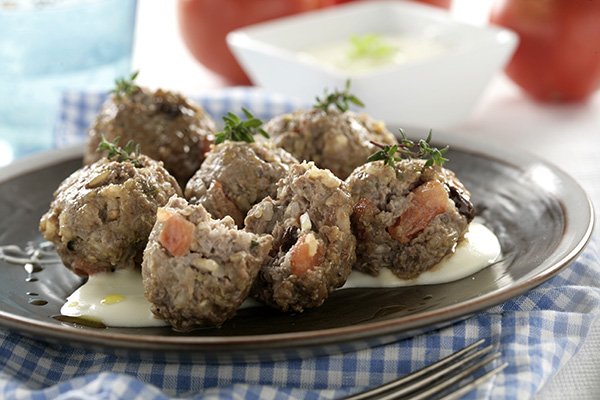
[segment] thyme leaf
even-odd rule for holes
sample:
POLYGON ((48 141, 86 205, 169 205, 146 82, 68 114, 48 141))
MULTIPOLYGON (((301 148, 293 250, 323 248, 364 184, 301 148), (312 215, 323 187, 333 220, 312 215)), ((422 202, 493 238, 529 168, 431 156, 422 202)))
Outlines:
POLYGON ((116 87, 108 93, 113 93, 118 100, 121 100, 122 96, 130 96, 136 91, 140 89, 140 87, 133 83, 136 78, 137 78, 139 71, 135 71, 128 79, 122 78, 115 80, 116 87))
POLYGON ((326 88, 323 99, 316 97, 316 103, 314 106, 315 109, 321 109, 327 114, 331 106, 333 106, 339 110, 339 111, 344 112, 348 110, 351 103, 355 105, 360 107, 364 107, 364 104, 354 95, 350 93, 350 81, 349 78, 346 82, 345 89, 344 91, 339 91, 337 90, 330 94, 329 95, 326 88))
POLYGON ((98 146, 97 151, 108 151, 107 157, 109 160, 115 158, 119 162, 131 162, 136 168, 140 168, 143 166, 139 160, 140 150, 139 144, 134 146, 133 139, 129 141, 123 149, 118 144, 120 137, 116 137, 113 142, 109 142, 102 134, 102 139, 98 146))
POLYGON ((404 130, 399 129, 401 136, 400 144, 396 144, 392 146, 382 144, 371 141, 372 144, 381 149, 367 158, 368 162, 383 160, 385 165, 388 165, 394 168, 396 162, 400 161, 404 158, 409 159, 426 159, 425 165, 430 166, 437 165, 442 166, 448 159, 443 156, 449 148, 448 146, 442 149, 431 147, 430 143, 432 136, 432 130, 430 130, 427 139, 420 139, 417 143, 407 138, 404 130), (400 157, 395 155, 400 153, 400 157))
POLYGON ((242 107, 242 110, 247 120, 244 121, 236 115, 230 112, 226 115, 222 117, 225 123, 224 130, 215 135, 215 144, 223 143, 225 140, 236 141, 243 141, 249 143, 254 142, 254 134, 258 133, 267 138, 270 136, 261 128, 262 124, 261 120, 255 117, 246 109, 242 107))
POLYGON ((380 59, 393 56, 398 51, 395 47, 391 45, 379 34, 372 34, 357 35, 353 35, 349 38, 351 49, 347 56, 351 59, 370 58, 380 59))
POLYGON ((385 145, 371 141, 371 143, 381 149, 367 158, 367 161, 371 162, 383 160, 385 165, 388 165, 395 168, 395 162, 399 161, 403 158, 394 156, 398 149, 398 145, 394 144, 393 146, 385 145))

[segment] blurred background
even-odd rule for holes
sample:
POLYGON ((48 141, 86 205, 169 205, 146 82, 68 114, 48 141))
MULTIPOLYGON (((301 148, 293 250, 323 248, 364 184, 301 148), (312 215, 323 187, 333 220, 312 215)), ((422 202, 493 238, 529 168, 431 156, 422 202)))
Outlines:
MULTIPOLYGON (((168 87, 190 92, 196 92, 225 86, 250 83, 225 45, 225 34, 231 30, 277 16, 284 16, 302 9, 309 10, 349 2, 342 0, 295 0, 283 2, 279 0, 269 0, 265 2, 275 6, 272 12, 257 13, 255 3, 261 4, 266 0, 236 1, 211 1, 175 0, 161 4, 154 4, 146 0, 139 0, 136 30, 136 45, 133 56, 134 69, 142 70, 139 80, 144 85, 168 87), (228 24, 220 25, 221 21, 213 19, 214 14, 224 12, 216 6, 229 2, 228 24), (195 32, 207 32, 200 22, 193 24, 194 19, 209 22, 208 29, 217 28, 216 37, 194 37, 195 32), (170 73, 166 73, 164 66, 164 59, 178 60, 170 64, 170 73), (224 70, 224 76, 213 72, 221 66, 224 70), (212 53, 217 47, 217 57, 211 58, 212 53), (157 24, 162 24, 161 29, 157 28, 157 24), (285 4, 284 8, 276 5, 285 4)), ((457 20, 480 25, 487 24, 494 0, 422 0, 426 4, 434 4, 449 12, 457 20)))
MULTIPOLYGON (((7 164, 16 157, 53 147, 52 131, 59 112, 61 91, 67 90, 106 91, 113 87, 115 79, 139 70, 138 84, 152 88, 164 88, 192 95, 225 87, 252 84, 233 58, 225 43, 225 35, 231 30, 271 18, 318 9, 344 6, 352 0, 175 0, 160 2, 146 0, 0 0, 0 165, 7 164)), ((413 0, 425 4, 429 3, 449 14, 453 20, 484 27, 492 20, 517 32, 522 42, 506 72, 500 68, 486 85, 468 117, 461 119, 462 125, 446 126, 465 133, 493 135, 502 131, 501 138, 512 140, 517 137, 507 137, 506 129, 530 130, 539 125, 536 115, 557 118, 557 131, 563 131, 576 114, 586 114, 598 104, 597 89, 600 85, 600 42, 588 38, 600 36, 600 9, 598 2, 559 0, 555 1, 481 0, 413 0), (505 125, 527 110, 532 118, 515 125, 505 125), (568 89, 553 89, 557 85, 567 85, 568 89)), ((541 153, 552 155, 556 152, 549 132, 548 140, 542 144, 541 153)), ((533 147, 526 137, 518 136, 525 148, 533 147)), ((456 99, 465 94, 456 89, 456 99)))
MULTIPOLYGON (((268 18, 323 7, 331 9, 353 3, 341 0, 175 0, 158 2, 149 0, 0 0, 0 165, 8 164, 18 157, 53 147, 53 129, 59 116, 61 92, 65 90, 106 91, 113 87, 115 78, 126 76, 132 71, 140 71, 137 84, 155 89, 162 88, 193 95, 236 85, 248 85, 248 80, 235 64, 225 45, 225 34, 231 29, 268 18)), ((578 154, 581 161, 564 167, 570 174, 584 180, 593 198, 600 198, 600 184, 595 176, 595 154, 595 146, 580 146, 581 141, 593 143, 599 134, 600 41, 589 39, 600 37, 600 2, 583 0, 530 1, 510 0, 424 0, 420 3, 437 2, 436 9, 449 14, 453 20, 476 26, 488 26, 492 10, 496 10, 495 21, 519 32, 521 43, 507 69, 500 68, 484 86, 468 116, 459 123, 441 127, 456 133, 489 138, 530 150, 548 160, 561 160, 566 153, 578 154), (579 88, 575 94, 553 91, 553 84, 579 88), (545 99, 535 92, 541 87, 527 87, 528 81, 552 92, 545 99), (577 131, 577 141, 564 139, 577 131), (510 77, 505 73, 512 64, 516 66, 510 77)), ((457 100, 464 93, 455 90, 457 100)), ((466 62, 464 68, 474 68, 466 62)), ((414 93, 403 93, 404 98, 414 93)))

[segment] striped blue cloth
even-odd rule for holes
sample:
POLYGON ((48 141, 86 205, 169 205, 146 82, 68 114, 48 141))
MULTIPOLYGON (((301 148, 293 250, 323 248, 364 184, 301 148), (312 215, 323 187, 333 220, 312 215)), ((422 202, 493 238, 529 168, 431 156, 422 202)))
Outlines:
MULTIPOLYGON (((442 329, 391 344, 379 346, 359 351, 323 357, 273 362, 222 364, 155 362, 120 357, 62 344, 46 344, 0 328, 0 397, 4 399, 167 399, 175 398, 208 399, 331 399, 387 382, 431 363, 481 338, 497 346, 502 355, 490 368, 506 361, 510 364, 502 373, 467 395, 466 399, 528 399, 575 355, 588 335, 589 329, 600 313, 600 263, 596 233, 590 243, 576 261, 551 280, 523 295, 442 329)), ((237 88, 208 94, 197 99, 202 106, 217 119, 225 112, 245 106, 261 118, 268 118, 269 114, 288 111, 300 105, 258 90, 237 88)), ((57 147, 81 141, 86 128, 104 96, 73 94, 65 97, 65 107, 56 137, 57 147)))

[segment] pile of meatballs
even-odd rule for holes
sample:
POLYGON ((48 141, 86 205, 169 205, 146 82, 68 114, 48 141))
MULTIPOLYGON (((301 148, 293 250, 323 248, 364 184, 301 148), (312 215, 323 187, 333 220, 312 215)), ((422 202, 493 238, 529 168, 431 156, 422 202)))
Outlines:
POLYGON ((215 145, 216 126, 214 120, 189 98, 168 91, 137 88, 130 95, 109 97, 87 132, 84 166, 63 181, 55 192, 49 211, 41 218, 40 229, 46 239, 54 243, 65 267, 83 276, 129 268, 141 268, 143 283, 154 314, 179 330, 219 324, 236 315, 236 311, 248 296, 284 312, 299 312, 321 305, 336 288, 342 287, 353 269, 376 276, 383 267, 408 280, 431 268, 451 252, 466 233, 474 212, 468 192, 450 170, 413 159, 400 161, 393 167, 381 161, 367 162, 367 158, 379 149, 370 142, 392 145, 398 141, 383 124, 362 113, 320 108, 304 109, 273 118, 262 126, 271 138, 257 137, 253 143, 228 141, 215 145), (97 149, 102 139, 126 144, 131 139, 141 147, 137 162, 121 161, 97 149))

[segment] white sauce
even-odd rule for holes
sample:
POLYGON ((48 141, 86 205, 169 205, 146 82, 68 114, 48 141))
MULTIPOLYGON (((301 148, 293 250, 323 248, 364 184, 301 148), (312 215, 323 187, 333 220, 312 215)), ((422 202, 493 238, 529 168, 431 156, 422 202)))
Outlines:
POLYGON ((441 43, 431 38, 402 35, 390 35, 383 34, 375 35, 380 42, 391 50, 384 55, 376 56, 353 56, 354 47, 350 40, 326 43, 307 49, 301 53, 303 57, 325 64, 350 76, 359 75, 383 67, 400 65, 438 55, 446 51, 447 47, 441 43))
POLYGON ((387 268, 382 268, 378 276, 373 276, 356 271, 352 272, 343 288, 364 287, 398 287, 437 284, 455 281, 474 274, 497 260, 501 253, 500 243, 494 233, 480 223, 472 222, 464 238, 456 247, 455 251, 452 255, 445 258, 436 266, 411 280, 400 279, 387 268))
POLYGON ((97 274, 89 277, 87 281, 69 297, 61 309, 61 314, 65 316, 76 317, 102 322, 105 326, 116 327, 138 327, 167 326, 168 324, 162 320, 155 317, 150 308, 151 304, 144 295, 145 290, 143 285, 140 271, 132 269, 124 269, 109 273, 97 274))
MULTIPOLYGON (((136 327, 167 326, 165 322, 155 317, 150 310, 150 304, 145 297, 140 271, 127 269, 105 274, 91 275, 85 284, 73 293, 62 308, 61 313, 66 316, 83 318, 101 322, 106 326, 115 327, 136 327)), ((490 230, 480 223, 471 223, 464 240, 459 243, 452 256, 446 258, 436 266, 413 280, 401 280, 385 267, 376 278, 356 271, 352 272, 348 280, 343 288, 364 287, 396 287, 417 285, 438 284, 457 280, 471 275, 496 261, 502 251, 497 238, 490 230)), ((261 306, 257 301, 248 298, 241 308, 261 306)))

